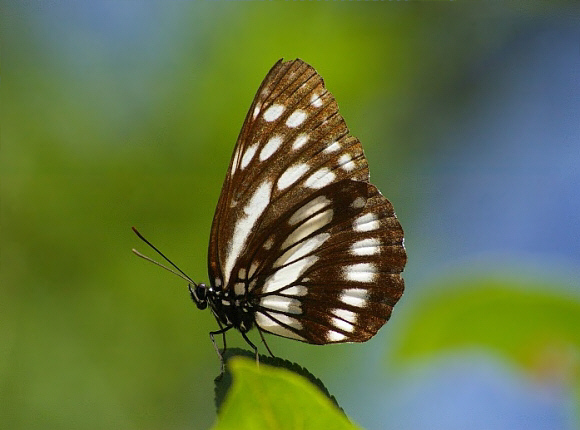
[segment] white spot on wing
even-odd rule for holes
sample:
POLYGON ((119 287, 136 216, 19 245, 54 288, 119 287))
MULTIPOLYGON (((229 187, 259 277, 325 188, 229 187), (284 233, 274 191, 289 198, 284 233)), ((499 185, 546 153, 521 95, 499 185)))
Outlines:
POLYGON ((366 204, 366 199, 363 197, 358 196, 353 202, 352 201, 351 207, 357 209, 363 208, 366 204))
POLYGON ((280 321, 281 323, 286 324, 294 328, 301 329, 302 327, 302 323, 297 319, 293 317, 287 315, 271 312, 272 317, 280 321))
POLYGON ((328 342, 339 342, 347 338, 347 336, 341 333, 337 332, 333 330, 329 330, 329 332, 327 334, 327 338, 328 342))
POLYGON ((334 141, 328 146, 324 149, 325 154, 326 153, 330 153, 338 151, 341 149, 341 146, 338 142, 334 141))
POLYGON ((368 301, 369 296, 367 290, 360 288, 352 288, 343 290, 339 298, 339 300, 348 305, 359 307, 364 307, 368 301))
POLYGON ((318 170, 310 176, 309 176, 305 182, 305 186, 311 188, 318 189, 330 184, 335 180, 336 176, 330 169, 324 167, 318 170))
POLYGON ((291 217, 288 222, 291 225, 301 222, 305 219, 309 217, 313 214, 321 210, 332 202, 324 196, 319 196, 306 204, 296 211, 291 217))
POLYGON ((233 234, 229 244, 228 250, 226 254, 224 268, 225 283, 227 284, 236 260, 237 260, 250 234, 255 223, 269 204, 272 186, 272 182, 265 181, 259 185, 243 210, 245 216, 240 216, 234 228, 233 234))
POLYGON ((257 103, 254 110, 253 115, 253 119, 257 119, 256 118, 259 114, 261 107, 261 103, 257 103))
POLYGON ((285 109, 283 105, 277 104, 275 104, 271 106, 264 112, 263 116, 265 121, 270 122, 274 121, 280 117, 284 110, 285 109))
POLYGON ((309 138, 308 134, 304 133, 302 133, 297 136, 292 145, 292 149, 296 150, 299 149, 303 146, 308 142, 309 138))
POLYGON ((347 310, 338 308, 331 311, 336 317, 331 318, 331 324, 335 327, 343 331, 350 332, 354 332, 355 328, 354 324, 355 324, 358 315, 354 312, 347 310))
POLYGON ((281 290, 280 293, 290 296, 302 296, 306 295, 308 291, 306 287, 302 285, 294 285, 294 286, 281 290))
POLYGON ((259 266, 259 263, 255 261, 251 264, 248 274, 248 278, 252 278, 255 273, 255 272, 259 266))
POLYGON ((355 219, 353 223, 353 227, 355 231, 360 232, 365 232, 375 230, 379 228, 380 224, 376 215, 372 213, 367 213, 355 219))
POLYGON ((360 263, 356 264, 350 265, 344 267, 343 272, 346 280, 357 282, 373 282, 376 278, 377 274, 377 270, 374 264, 368 263, 360 263))
POLYGON ((270 250, 274 242, 274 240, 273 236, 270 236, 263 244, 263 248, 267 250, 270 250))
POLYGON ((298 109, 292 113, 288 118, 286 122, 286 125, 291 128, 293 128, 297 127, 303 123, 307 116, 307 113, 302 110, 298 109))
POLYGON ((364 256, 375 255, 380 253, 380 240, 376 238, 367 238, 353 243, 350 248, 351 254, 358 256, 364 256))
POLYGON ((246 269, 244 268, 240 268, 238 274, 238 278, 243 280, 246 279, 246 269))
POLYGON ((257 143, 256 143, 246 149, 242 158, 241 167, 241 169, 243 169, 248 166, 248 165, 254 156, 256 152, 258 145, 257 143))
POLYGON ((286 264, 291 263, 301 258, 317 249, 330 237, 330 233, 321 233, 289 249, 273 263, 274 268, 282 266, 286 264))
POLYGON ((266 144, 262 149, 258 158, 262 161, 266 160, 268 158, 277 151, 281 144, 282 144, 283 140, 281 136, 276 135, 269 139, 269 140, 266 144))
POLYGON ((263 297, 260 301, 260 306, 269 310, 277 312, 281 312, 295 314, 302 314, 301 303, 299 300, 287 297, 280 296, 276 295, 268 295, 263 297))
POLYGON ((235 151, 234 160, 232 164, 232 168, 231 169, 230 174, 232 177, 237 169, 237 168, 239 161, 241 149, 240 147, 237 147, 235 151))
POLYGON ((264 330, 284 337, 293 339, 304 340, 304 338, 287 328, 282 326, 271 318, 274 318, 283 323, 298 330, 302 329, 302 324, 295 318, 282 314, 273 313, 272 317, 269 316, 259 311, 255 315, 255 320, 257 325, 264 330))
POLYGON ((298 226, 285 240, 282 245, 282 249, 285 249, 298 242, 330 223, 333 217, 333 209, 327 209, 327 210, 319 213, 298 226))
POLYGON ((287 188, 295 182, 308 171, 310 167, 306 164, 296 164, 298 165, 293 165, 287 168, 277 181, 277 185, 280 190, 287 188))
POLYGON ((338 329, 345 331, 350 332, 354 331, 354 326, 351 324, 340 319, 339 318, 333 317, 331 320, 331 324, 338 329))
POLYGON ((301 259, 278 270, 267 278, 264 284, 262 294, 277 292, 279 290, 295 282, 302 274, 306 270, 316 262, 318 258, 315 256, 311 256, 306 258, 301 259))
POLYGON ((345 309, 337 308, 332 311, 333 314, 342 319, 354 325, 358 317, 358 314, 354 312, 345 309))
POLYGON ((319 108, 317 107, 321 107, 323 103, 321 98, 319 94, 315 92, 311 95, 310 101, 313 106, 319 108))
POLYGON ((352 157, 349 154, 345 153, 340 156, 338 161, 340 165, 340 167, 346 171, 350 171, 356 168, 356 164, 352 161, 352 157))
POLYGON ((234 284, 234 292, 236 296, 243 296, 245 293, 245 287, 244 283, 239 282, 234 284))

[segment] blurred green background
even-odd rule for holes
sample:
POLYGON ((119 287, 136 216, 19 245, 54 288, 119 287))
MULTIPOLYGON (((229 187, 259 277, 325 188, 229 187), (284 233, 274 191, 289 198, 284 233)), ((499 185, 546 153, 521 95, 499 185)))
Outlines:
MULTIPOLYGON (((303 58, 322 74, 353 134, 363 142, 374 182, 393 203, 405 230, 409 261, 405 274, 407 290, 389 322, 374 339, 364 344, 319 347, 270 336, 268 341, 275 354, 299 363, 321 378, 352 420, 367 428, 573 429, 578 427, 580 358, 578 333, 580 290, 580 167, 579 10, 576 3, 369 3, 7 2, 1 2, 2 54, 0 260, 0 428, 207 428, 214 422, 213 381, 220 368, 207 334, 217 326, 209 312, 197 312, 182 281, 132 255, 133 246, 148 252, 129 229, 134 224, 196 281, 207 281, 206 251, 213 212, 240 126, 264 75, 279 58, 303 58)), ((238 334, 231 333, 228 344, 244 346, 238 334)))

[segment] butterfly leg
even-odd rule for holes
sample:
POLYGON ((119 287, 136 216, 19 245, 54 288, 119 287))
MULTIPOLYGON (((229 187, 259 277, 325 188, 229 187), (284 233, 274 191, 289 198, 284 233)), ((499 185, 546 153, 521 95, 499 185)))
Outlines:
POLYGON ((220 374, 218 378, 222 377, 225 371, 225 364, 223 356, 223 352, 225 351, 225 333, 234 326, 230 326, 222 327, 220 323, 220 330, 215 331, 209 333, 210 338, 216 352, 220 360, 221 366, 221 370, 220 374), (222 333, 224 340, 224 349, 221 353, 220 350, 215 340, 214 336, 222 333))
POLYGON ((259 357, 258 348, 250 341, 245 332, 241 332, 242 335, 245 341, 251 346, 254 351, 256 358, 256 362, 259 367, 259 357))
POLYGON ((275 356, 270 349, 263 335, 263 334, 262 330, 258 327, 257 328, 263 343, 271 356, 271 357, 275 358, 275 356))
MULTIPOLYGON (((214 314, 217 323, 220 328, 221 329, 217 332, 213 332, 216 334, 222 333, 223 348, 220 354, 217 355, 221 355, 225 354, 227 348, 226 337, 225 333, 227 332, 227 328, 225 331, 223 325, 218 317, 214 314)), ((215 344, 214 342, 214 346, 215 348, 215 344)))
POLYGON ((225 354, 227 347, 226 338, 226 334, 225 334, 227 330, 223 330, 224 327, 223 326, 218 318, 216 316, 216 320, 220 328, 220 330, 222 334, 223 348, 221 352, 222 355, 225 354))

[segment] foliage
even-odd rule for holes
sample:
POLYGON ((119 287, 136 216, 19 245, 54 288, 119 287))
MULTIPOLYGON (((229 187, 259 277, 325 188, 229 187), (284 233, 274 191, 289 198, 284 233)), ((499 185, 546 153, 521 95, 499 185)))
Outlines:
MULTIPOLYGON (((329 397, 302 375, 284 367, 274 367, 263 364, 257 366, 254 360, 237 356, 227 363, 233 375, 233 383, 220 410, 217 424, 213 429, 290 429, 305 428, 320 429, 324 428, 341 429, 357 429, 336 406, 329 397)), ((217 381, 216 388, 223 382, 217 381)), ((228 379, 226 374, 223 379, 228 379)))
POLYGON ((553 285, 492 279, 457 281, 448 288, 439 289, 414 307, 409 316, 409 322, 406 328, 400 335, 400 341, 393 351, 393 359, 399 363, 428 359, 434 355, 467 348, 493 351, 518 365, 534 378, 567 385, 580 396, 580 304, 580 299, 576 296, 562 294, 563 288, 553 285))

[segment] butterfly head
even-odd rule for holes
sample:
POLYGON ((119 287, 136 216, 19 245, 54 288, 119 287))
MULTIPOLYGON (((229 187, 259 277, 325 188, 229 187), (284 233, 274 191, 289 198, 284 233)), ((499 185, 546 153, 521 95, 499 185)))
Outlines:
POLYGON ((202 310, 206 308, 208 303, 207 296, 208 291, 208 287, 203 283, 197 284, 190 282, 188 286, 191 298, 198 308, 198 309, 202 310))

